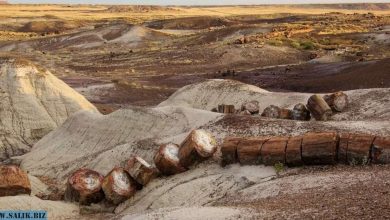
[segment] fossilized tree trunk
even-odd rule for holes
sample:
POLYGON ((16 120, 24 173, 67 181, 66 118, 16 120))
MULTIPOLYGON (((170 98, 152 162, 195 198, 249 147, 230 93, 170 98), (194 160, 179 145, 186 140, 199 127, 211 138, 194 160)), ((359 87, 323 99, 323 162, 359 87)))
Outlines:
POLYGON ((340 112, 344 110, 348 105, 348 96, 344 93, 340 91, 340 92, 333 93, 329 95, 326 95, 323 97, 324 99, 331 108, 333 111, 340 112))
POLYGON ((156 174, 155 171, 151 165, 141 158, 137 156, 135 156, 128 160, 125 168, 126 170, 135 181, 143 186, 147 185, 150 181, 151 179, 155 177, 156 174))
POLYGON ((179 158, 178 159, 179 146, 175 144, 171 143, 167 143, 169 144, 165 144, 161 145, 159 149, 154 158, 154 162, 157 168, 162 174, 167 175, 171 175, 179 173, 186 171, 186 169, 180 165, 179 158))
POLYGON ((331 116, 332 115, 332 111, 328 104, 325 101, 320 95, 312 95, 309 99, 307 105, 307 107, 311 114, 315 119, 320 121, 324 121, 328 120, 331 116))
POLYGON ((110 173, 105 176, 102 183, 102 188, 104 192, 106 199, 113 204, 117 205, 124 201, 128 199, 135 194, 137 187, 137 183, 123 168, 119 167, 115 167, 110 173))
POLYGON ((78 202, 82 205, 88 205, 92 203, 97 203, 101 201, 104 197, 102 189, 102 182, 104 177, 97 172, 86 168, 83 168, 76 171, 68 178, 66 191, 65 192, 65 201, 74 201, 78 202))

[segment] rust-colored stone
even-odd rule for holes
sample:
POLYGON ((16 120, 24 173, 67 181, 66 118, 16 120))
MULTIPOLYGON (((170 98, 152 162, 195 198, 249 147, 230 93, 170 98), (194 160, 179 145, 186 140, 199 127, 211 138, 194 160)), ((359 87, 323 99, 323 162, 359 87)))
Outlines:
POLYGON ((240 141, 244 139, 240 137, 228 137, 226 138, 225 138, 223 143, 221 147, 222 159, 222 166, 226 166, 226 165, 238 162, 237 148, 239 144, 240 141))
POLYGON ((303 137, 301 136, 297 136, 293 137, 290 137, 288 140, 286 150, 286 164, 289 166, 299 166, 303 165, 301 150, 302 141, 303 137))
POLYGON ((180 164, 184 167, 188 167, 192 165, 197 161, 202 161, 207 158, 211 157, 217 149, 216 141, 212 135, 212 134, 202 129, 198 129, 191 132, 187 137, 182 143, 179 149, 179 155, 180 164))
POLYGON ((104 177, 97 172, 86 168, 83 168, 76 171, 68 178, 67 185, 64 198, 67 201, 74 201, 78 202, 83 205, 88 205, 92 203, 97 203, 101 201, 104 197, 102 189, 102 182, 104 177))
POLYGON ((186 169, 180 165, 178 155, 179 150, 179 146, 175 144, 171 143, 167 143, 169 144, 165 144, 161 145, 159 149, 154 158, 154 162, 157 168, 162 174, 167 175, 171 175, 179 173, 186 171, 186 169))
POLYGON ((137 156, 133 156, 129 161, 128 159, 126 166, 126 170, 135 181, 143 186, 147 185, 156 175, 155 171, 151 165, 141 158, 137 156))
POLYGON ((13 165, 0 165, 0 197, 5 196, 13 196, 21 194, 30 194, 31 192, 31 187, 29 179, 26 173, 18 167, 13 165))
POLYGON ((116 167, 109 172, 103 180, 102 186, 106 199, 113 204, 117 205, 134 195, 138 186, 137 182, 121 167, 116 167))
POLYGON ((372 148, 371 156, 372 160, 372 163, 379 164, 389 164, 390 162, 390 137, 376 137, 373 143, 372 148))
POLYGON ((336 152, 337 148, 338 138, 337 134, 333 132, 326 132, 322 133, 308 133, 303 136, 302 147, 302 159, 305 164, 311 165, 336 164, 336 152))
POLYGON ((366 134, 350 134, 348 141, 347 159, 348 163, 353 164, 365 164, 369 162, 370 156, 370 150, 374 140, 374 136, 366 134))
POLYGON ((274 165, 277 163, 285 163, 285 157, 286 149, 288 138, 286 137, 271 137, 269 140, 264 143, 261 149, 261 154, 262 162, 266 165, 274 165))
POLYGON ((241 164, 248 165, 260 164, 262 162, 260 153, 263 143, 264 143, 270 138, 266 137, 252 137, 248 138, 243 138, 238 145, 237 150, 238 159, 241 164))
POLYGON ((293 115, 292 117, 293 113, 292 110, 284 108, 283 108, 281 109, 280 110, 280 114, 279 118, 282 119, 292 119, 293 115))

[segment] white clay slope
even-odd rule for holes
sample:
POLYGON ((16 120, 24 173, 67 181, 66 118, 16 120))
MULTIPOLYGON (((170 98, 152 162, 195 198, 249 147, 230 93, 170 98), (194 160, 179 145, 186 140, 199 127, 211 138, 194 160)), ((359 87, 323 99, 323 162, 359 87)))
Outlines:
POLYGON ((86 110, 90 112, 97 112, 96 108, 83 97, 63 82, 47 71, 37 67, 28 61, 11 58, 0 58, 0 161, 5 160, 12 156, 19 155, 29 151, 32 145, 45 135, 63 123, 72 114, 80 110, 86 110))

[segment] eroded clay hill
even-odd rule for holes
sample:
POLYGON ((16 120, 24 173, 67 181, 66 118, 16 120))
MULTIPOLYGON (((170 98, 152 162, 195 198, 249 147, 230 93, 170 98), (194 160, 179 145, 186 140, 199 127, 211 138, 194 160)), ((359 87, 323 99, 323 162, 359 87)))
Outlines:
POLYGON ((63 82, 46 70, 34 65, 28 61, 9 57, 1 57, 0 62, 0 130, 1 134, 0 149, 0 161, 6 160, 13 156, 21 155, 29 151, 33 144, 65 121, 71 115, 80 110, 85 110, 91 112, 97 112, 96 108, 83 97, 63 82))

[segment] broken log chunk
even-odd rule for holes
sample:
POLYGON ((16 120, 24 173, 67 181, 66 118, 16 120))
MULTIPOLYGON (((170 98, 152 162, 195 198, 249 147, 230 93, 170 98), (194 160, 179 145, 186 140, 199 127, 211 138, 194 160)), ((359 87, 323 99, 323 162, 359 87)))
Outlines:
POLYGON ((348 140, 347 159, 348 163, 353 165, 357 165, 359 164, 364 165, 368 163, 370 159, 370 151, 374 140, 374 136, 366 134, 350 134, 348 140))
POLYGON ((240 164, 247 165, 254 165, 259 164, 262 162, 260 153, 261 151, 262 145, 270 138, 268 137, 252 137, 248 138, 243 138, 239 143, 237 147, 237 150, 238 160, 240 164))
POLYGON ((310 120, 310 113, 309 111, 304 104, 300 103, 295 105, 292 111, 292 119, 295 120, 300 120, 305 121, 310 120))
POLYGON ((247 110, 243 110, 245 111, 240 111, 239 114, 242 115, 253 115, 247 110))
POLYGON ((258 114, 259 112, 259 102, 254 100, 253 101, 247 102, 242 104, 241 109, 241 111, 246 111, 246 110, 250 112, 250 114, 258 114))
POLYGON ((104 195, 102 190, 102 186, 103 176, 97 172, 86 168, 83 168, 76 171, 68 178, 66 191, 65 192, 64 199, 67 201, 78 202, 82 205, 89 205, 92 203, 97 203, 104 199, 104 195))
POLYGON ((340 91, 341 92, 336 92, 329 95, 324 95, 324 99, 331 108, 334 111, 338 112, 342 112, 348 105, 348 97, 344 92, 340 91))
POLYGON ((137 182, 121 167, 116 167, 105 177, 104 178, 102 184, 102 188, 104 192, 105 196, 107 200, 115 205, 117 205, 133 196, 135 193, 138 186, 137 182))
POLYGON ((312 95, 308 100, 307 107, 311 114, 315 119, 320 121, 324 121, 328 120, 331 116, 332 115, 332 111, 328 104, 325 101, 320 95, 312 95))
POLYGON ((152 166, 144 160, 141 158, 137 156, 135 156, 128 160, 125 169, 135 181, 143 186, 147 185, 150 181, 150 180, 154 178, 156 174, 152 166))
POLYGON ((285 163, 285 159, 286 155, 285 156, 288 138, 286 137, 271 137, 269 140, 264 143, 261 149, 261 154, 262 162, 266 165, 274 165, 278 163, 285 163))
POLYGON ((243 140, 243 138, 237 137, 228 137, 226 138, 225 138, 223 143, 221 147, 222 159, 222 166, 227 166, 225 165, 232 164, 238 162, 237 148, 241 140, 243 140))
POLYGON ((345 164, 347 163, 347 159, 348 143, 349 138, 350 134, 348 133, 340 133, 339 135, 339 139, 338 156, 338 161, 345 164))
POLYGON ((269 106, 264 109, 262 114, 261 115, 261 116, 271 118, 278 118, 280 117, 280 113, 281 109, 277 106, 273 105, 271 105, 269 106))
POLYGON ((322 133, 308 133, 303 136, 302 145, 302 161, 307 165, 317 165, 336 164, 336 152, 337 148, 338 138, 337 134, 333 132, 326 132, 322 133))
POLYGON ((389 164, 390 162, 390 137, 376 137, 373 143, 371 153, 372 163, 379 164, 389 164))
POLYGON ((21 194, 31 194, 31 187, 29 179, 27 173, 22 170, 17 166, 13 165, 0 165, 0 197, 7 196, 13 196, 21 194))
POLYGON ((180 165, 179 158, 178 159, 179 146, 175 144, 171 143, 167 143, 169 144, 165 144, 161 145, 159 149, 154 158, 154 162, 157 168, 162 174, 167 175, 172 175, 186 171, 186 169, 180 165))
POLYGON ((216 141, 212 135, 208 132, 202 129, 198 129, 191 132, 187 137, 182 143, 179 149, 179 160, 181 165, 186 168, 192 165, 197 161, 202 161, 207 158, 211 157, 217 149, 216 141))
POLYGON ((284 108, 280 109, 280 114, 279 118, 282 119, 292 119, 292 110, 284 108))
POLYGON ((235 106, 233 105, 229 105, 221 104, 223 105, 218 105, 218 112, 220 113, 229 114, 233 114, 237 111, 235 111, 235 106))
POLYGON ((302 141, 303 137, 301 136, 296 136, 294 137, 290 137, 288 140, 286 148, 286 164, 289 166, 299 166, 303 165, 301 150, 302 141))

